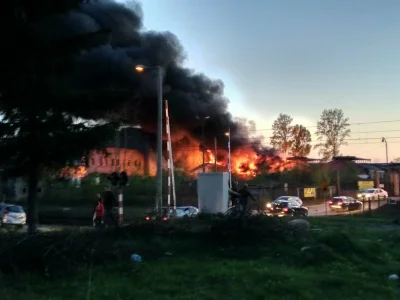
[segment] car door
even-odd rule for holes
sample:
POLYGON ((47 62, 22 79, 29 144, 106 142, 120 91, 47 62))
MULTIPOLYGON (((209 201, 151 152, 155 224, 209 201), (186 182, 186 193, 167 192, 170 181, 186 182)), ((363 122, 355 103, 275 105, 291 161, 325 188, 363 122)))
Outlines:
POLYGON ((356 209, 356 205, 357 205, 354 198, 350 197, 347 198, 349 210, 354 210, 356 209))
POLYGON ((300 206, 298 202, 293 198, 290 198, 288 205, 289 205, 289 209, 290 207, 294 213, 295 214, 297 214, 300 208, 300 206))

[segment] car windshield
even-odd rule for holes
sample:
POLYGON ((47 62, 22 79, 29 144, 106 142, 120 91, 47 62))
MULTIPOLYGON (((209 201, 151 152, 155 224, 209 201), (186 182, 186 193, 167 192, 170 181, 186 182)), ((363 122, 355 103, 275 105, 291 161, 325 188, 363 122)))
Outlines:
POLYGON ((278 202, 274 202, 271 204, 275 207, 284 208, 288 207, 288 202, 284 201, 276 201, 278 202))
POLYGON ((376 191, 373 189, 368 189, 363 192, 365 193, 373 193, 376 191))
POLYGON ((280 196, 282 197, 278 197, 276 200, 276 201, 281 200, 287 200, 291 197, 287 196, 280 196))
POLYGON ((24 211, 22 207, 20 206, 8 206, 7 208, 10 213, 23 213, 24 211))
POLYGON ((345 199, 341 198, 338 198, 336 197, 332 199, 332 202, 341 202, 345 199))
POLYGON ((185 215, 186 214, 185 209, 181 208, 177 208, 176 211, 176 216, 180 217, 185 215))

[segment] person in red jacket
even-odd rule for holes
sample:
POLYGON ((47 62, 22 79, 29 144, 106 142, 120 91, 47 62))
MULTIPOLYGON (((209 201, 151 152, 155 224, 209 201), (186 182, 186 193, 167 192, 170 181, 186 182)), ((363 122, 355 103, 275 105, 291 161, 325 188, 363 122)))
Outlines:
POLYGON ((99 197, 97 200, 97 205, 95 210, 95 214, 94 223, 95 227, 99 227, 103 222, 104 214, 104 207, 102 198, 99 197))

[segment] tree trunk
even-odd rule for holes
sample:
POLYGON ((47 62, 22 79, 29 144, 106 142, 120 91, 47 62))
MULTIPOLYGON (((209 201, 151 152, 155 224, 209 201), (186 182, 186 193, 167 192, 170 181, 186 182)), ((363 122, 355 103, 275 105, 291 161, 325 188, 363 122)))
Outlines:
POLYGON ((27 202, 28 208, 27 216, 28 222, 28 234, 31 235, 37 233, 37 223, 38 219, 37 206, 37 192, 39 180, 39 166, 35 163, 33 163, 28 171, 28 198, 27 202))

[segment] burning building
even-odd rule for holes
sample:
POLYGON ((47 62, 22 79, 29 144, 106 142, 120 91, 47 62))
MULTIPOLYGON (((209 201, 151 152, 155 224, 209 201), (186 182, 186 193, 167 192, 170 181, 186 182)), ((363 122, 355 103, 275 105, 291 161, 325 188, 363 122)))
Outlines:
POLYGON ((105 149, 107 151, 93 151, 87 161, 87 173, 106 173, 119 172, 125 170, 129 176, 135 175, 150 176, 154 176, 156 173, 156 155, 154 151, 152 151, 150 141, 151 135, 138 128, 132 127, 125 128, 117 132, 114 140, 107 143, 105 149))
MULTIPOLYGON (((148 133, 141 129, 132 127, 120 130, 116 135, 115 140, 109 142, 106 146, 106 153, 99 151, 93 151, 88 160, 87 174, 94 173, 108 173, 125 170, 129 175, 154 176, 156 173, 156 154, 154 145, 155 139, 154 134, 148 133)), ((276 172, 280 172, 294 165, 293 161, 285 160, 278 155, 272 149, 264 148, 250 143, 246 144, 242 143, 233 148, 231 152, 231 163, 232 173, 239 177, 246 178, 251 178, 258 174, 267 172, 271 173, 276 172)), ((175 170, 194 176, 199 172, 203 172, 203 153, 200 139, 195 138, 192 133, 186 130, 175 130, 172 131, 172 147, 175 170)), ((204 157, 204 168, 207 172, 212 171, 217 171, 219 172, 228 171, 228 154, 227 141, 225 136, 220 138, 220 144, 215 154, 215 146, 213 149, 206 146, 204 157)), ((166 143, 164 143, 164 151, 163 168, 167 170, 167 160, 166 143)), ((78 174, 84 174, 81 169, 78 174)))

